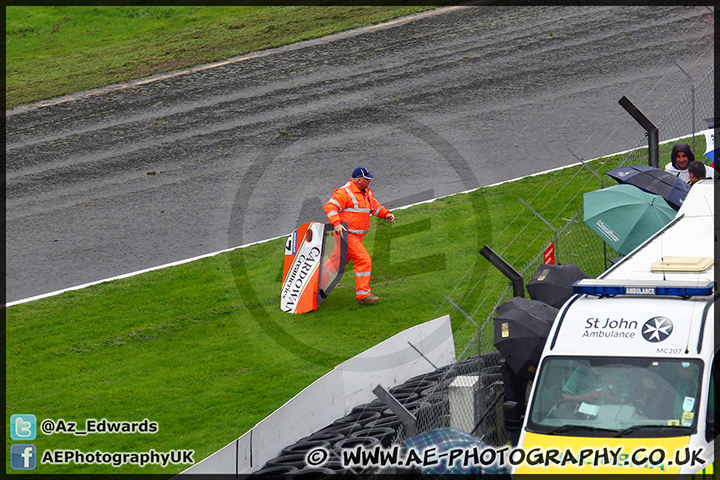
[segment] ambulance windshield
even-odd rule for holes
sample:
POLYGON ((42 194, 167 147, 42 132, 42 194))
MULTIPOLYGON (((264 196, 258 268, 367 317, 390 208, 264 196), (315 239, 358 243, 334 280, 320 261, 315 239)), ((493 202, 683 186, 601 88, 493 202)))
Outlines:
POLYGON ((626 435, 644 437, 669 436, 682 430, 694 429, 699 405, 699 386, 702 370, 702 362, 698 360, 607 357, 547 357, 539 373, 534 400, 529 415, 528 430, 540 433, 554 433, 572 436, 607 436, 626 435))

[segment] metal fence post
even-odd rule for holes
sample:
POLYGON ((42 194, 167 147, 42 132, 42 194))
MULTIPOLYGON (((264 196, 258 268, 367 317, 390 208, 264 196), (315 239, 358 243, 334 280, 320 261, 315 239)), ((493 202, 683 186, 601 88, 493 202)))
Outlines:
POLYGON ((522 276, 508 263, 487 245, 486 244, 480 252, 487 260, 509 279, 510 279, 513 287, 514 296, 524 298, 524 281, 522 276))
POLYGON ((623 96, 618 103, 647 131, 648 141, 648 146, 649 166, 659 168, 659 135, 658 128, 633 105, 627 97, 623 96))

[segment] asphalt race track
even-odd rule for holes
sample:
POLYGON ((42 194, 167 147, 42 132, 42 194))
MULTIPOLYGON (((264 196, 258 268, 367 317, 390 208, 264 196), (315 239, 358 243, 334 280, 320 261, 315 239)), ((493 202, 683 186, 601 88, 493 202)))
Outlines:
POLYGON ((140 81, 6 112, 6 258, 6 295, 9 302, 285 234, 306 221, 324 219, 320 207, 360 164, 376 174, 373 191, 386 206, 396 207, 578 162, 568 149, 584 160, 638 146, 643 140, 643 130, 617 103, 625 95, 653 121, 688 94, 691 82, 679 67, 696 80, 713 67, 713 15, 707 7, 451 7, 397 22, 239 58, 219 65, 140 81))

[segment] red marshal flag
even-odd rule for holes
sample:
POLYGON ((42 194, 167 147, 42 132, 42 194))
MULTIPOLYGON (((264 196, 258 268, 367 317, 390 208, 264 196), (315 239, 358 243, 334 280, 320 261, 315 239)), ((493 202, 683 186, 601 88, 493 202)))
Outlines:
POLYGON ((555 253, 555 245, 553 241, 544 251, 543 258, 544 256, 544 264, 550 265, 552 264, 556 264, 555 253))

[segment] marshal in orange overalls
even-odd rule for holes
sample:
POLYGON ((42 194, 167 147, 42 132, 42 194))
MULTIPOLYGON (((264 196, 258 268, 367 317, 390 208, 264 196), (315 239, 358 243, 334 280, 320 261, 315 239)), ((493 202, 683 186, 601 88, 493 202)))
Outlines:
MULTIPOLYGON (((370 215, 372 214, 380 218, 394 218, 389 210, 380 204, 375 198, 369 187, 361 190, 354 181, 350 181, 334 191, 331 198, 324 206, 324 210, 331 224, 336 226, 345 221, 348 226, 348 236, 347 261, 352 260, 356 279, 356 297, 358 301, 371 295, 370 283, 372 271, 372 263, 371 258, 362 242, 370 227, 370 215)), ((337 270, 339 259, 339 250, 336 249, 324 267, 333 272, 337 270)))

